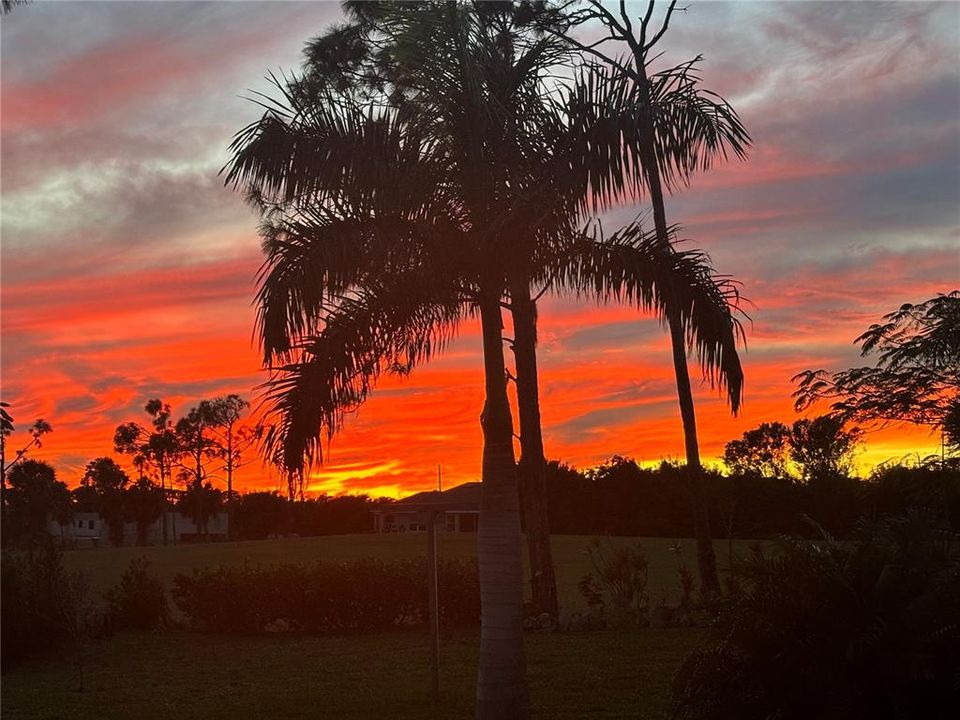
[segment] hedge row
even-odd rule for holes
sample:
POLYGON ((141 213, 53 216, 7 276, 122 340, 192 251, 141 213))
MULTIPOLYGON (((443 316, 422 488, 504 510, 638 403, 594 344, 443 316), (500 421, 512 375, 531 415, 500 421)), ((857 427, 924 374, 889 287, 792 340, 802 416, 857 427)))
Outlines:
MULTIPOLYGON (((373 631, 418 624, 426 622, 428 603, 426 563, 424 559, 386 561, 370 558, 346 563, 318 563, 310 565, 243 566, 196 569, 190 574, 177 574, 171 596, 193 626, 209 631, 228 633, 257 633, 272 630, 288 630, 312 633, 324 633, 348 630, 373 631)), ((480 609, 479 577, 476 561, 442 560, 439 567, 439 587, 441 622, 447 625, 466 626, 479 625, 480 609)))

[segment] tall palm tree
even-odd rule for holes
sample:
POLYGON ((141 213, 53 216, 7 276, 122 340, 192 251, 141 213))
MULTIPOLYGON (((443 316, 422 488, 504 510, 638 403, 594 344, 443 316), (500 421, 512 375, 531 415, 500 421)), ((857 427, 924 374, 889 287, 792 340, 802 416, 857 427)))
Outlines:
MULTIPOLYGON (((512 421, 507 392, 503 352, 501 302, 506 290, 502 252, 508 240, 498 217, 496 205, 504 195, 497 164, 487 159, 500 153, 505 128, 495 109, 509 100, 512 89, 481 63, 496 58, 483 43, 485 28, 461 8, 449 5, 438 8, 432 20, 443 27, 454 51, 449 54, 455 68, 473 78, 469 83, 452 82, 445 89, 447 103, 442 109, 445 124, 461 129, 455 136, 418 135, 413 125, 392 136, 400 142, 386 149, 390 152, 410 148, 428 155, 437 146, 448 169, 437 176, 455 188, 462 210, 454 209, 451 217, 465 216, 468 220, 451 238, 457 246, 419 259, 407 253, 416 244, 403 241, 407 226, 421 212, 390 213, 379 195, 361 196, 365 177, 375 175, 381 166, 356 164, 368 156, 346 157, 346 183, 332 177, 333 192, 318 192, 314 177, 306 181, 311 198, 328 204, 321 209, 316 203, 312 209, 320 216, 347 200, 357 200, 359 207, 374 207, 387 210, 383 230, 360 240, 376 252, 383 237, 400 238, 400 251, 382 253, 385 264, 378 274, 386 275, 392 267, 406 275, 421 268, 436 272, 443 263, 434 261, 444 255, 460 256, 456 264, 467 263, 472 306, 481 321, 486 400, 481 418, 483 437, 481 516, 478 541, 482 595, 482 631, 477 703, 479 717, 525 717, 528 707, 521 626, 522 572, 520 549, 520 527, 512 421)), ((239 176, 266 190, 257 161, 245 166, 249 154, 235 162, 239 176)), ((376 118, 361 127, 375 133, 383 126, 376 118)), ((337 119, 346 121, 353 113, 346 113, 337 119)), ((362 276, 365 269, 352 268, 362 276)))
MULTIPOLYGON (((624 1, 614 10, 597 0, 586 0, 586 7, 565 13, 548 12, 542 27, 583 53, 600 60, 593 73, 622 107, 633 108, 629 116, 630 137, 626 145, 636 153, 640 182, 650 196, 657 236, 664 247, 669 245, 671 235, 665 213, 664 190, 687 182, 693 172, 709 168, 716 156, 726 157, 728 153, 743 159, 751 139, 732 107, 717 95, 700 89, 696 66, 700 58, 651 75, 648 70, 656 46, 668 29, 677 1, 670 1, 658 29, 652 22, 656 1, 649 0, 643 16, 631 19, 630 9, 624 1), (578 40, 570 31, 587 20, 601 23, 607 34, 601 42, 588 45, 578 40), (608 40, 627 46, 628 60, 613 56, 602 48, 608 40)), ((704 594, 719 594, 719 584, 697 435, 696 418, 686 355, 685 330, 675 311, 669 312, 668 319, 688 471, 694 503, 695 531, 701 584, 704 594)))
MULTIPOLYGON (((530 89, 515 67, 531 67, 548 53, 535 43, 520 52, 504 52, 503 36, 487 35, 491 23, 461 8, 446 6, 416 18, 417 46, 401 48, 416 60, 405 67, 432 68, 438 76, 407 79, 401 109, 347 106, 321 88, 279 83, 286 97, 237 138, 227 182, 244 182, 265 211, 266 262, 260 290, 260 328, 267 362, 280 361, 267 398, 282 419, 267 437, 268 444, 282 449, 291 465, 319 458, 321 432, 334 432, 346 411, 363 400, 383 367, 407 369, 434 353, 464 315, 479 314, 483 333, 485 377, 483 502, 479 549, 484 600, 478 714, 491 717, 520 715, 525 704, 520 619, 519 523, 510 413, 504 377, 501 308, 517 260, 504 229, 526 224, 545 198, 520 196, 517 191, 531 175, 521 161, 532 156, 516 126, 504 120, 516 117, 515 104, 530 100, 530 89), (424 46, 439 48, 448 55, 423 63, 424 46), (441 33, 435 38, 422 34, 423 28, 441 33)), ((704 304, 700 301, 686 306, 685 321, 704 304)), ((570 158, 557 158, 556 167, 570 165, 570 158)), ((667 260, 685 258, 670 250, 667 260)))

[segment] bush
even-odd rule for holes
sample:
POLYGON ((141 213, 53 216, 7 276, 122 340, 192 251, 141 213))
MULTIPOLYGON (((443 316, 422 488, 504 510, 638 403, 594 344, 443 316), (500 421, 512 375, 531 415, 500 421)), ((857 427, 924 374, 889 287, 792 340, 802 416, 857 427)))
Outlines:
POLYGON ((153 630, 165 624, 169 619, 167 602, 162 582, 148 573, 150 564, 145 556, 132 560, 117 586, 106 594, 110 623, 116 629, 153 630))
POLYGON ((44 548, 21 551, 4 551, 2 558, 2 578, 0 582, 2 589, 2 665, 4 672, 29 656, 44 654, 66 641, 74 646, 79 687, 83 686, 83 650, 87 642, 101 633, 103 629, 102 604, 93 596, 86 578, 78 572, 68 574, 63 570, 60 552, 51 543, 44 548))
POLYGON ((602 608, 607 623, 614 626, 642 624, 646 622, 647 606, 646 590, 648 575, 648 563, 641 544, 611 546, 595 538, 586 550, 594 570, 580 581, 578 587, 591 608, 602 608))
POLYGON ((781 718, 785 720, 817 717, 942 718, 955 711, 960 670, 960 538, 937 527, 928 517, 915 514, 862 525, 848 542, 784 540, 777 554, 769 558, 758 549, 737 570, 742 589, 711 646, 685 660, 675 680, 675 718, 703 720, 711 718, 781 718))
POLYGON ((50 545, 46 548, 21 551, 4 551, 0 565, 0 593, 2 597, 2 640, 0 654, 4 671, 28 656, 48 650, 65 637, 58 598, 66 580, 59 551, 50 545))
MULTIPOLYGON (((343 564, 317 563, 312 565, 244 566, 194 570, 191 575, 179 574, 174 579, 173 597, 176 604, 195 626, 214 632, 233 633, 260 633, 272 628, 317 633, 345 631, 377 631, 426 622, 428 604, 426 564, 424 560, 399 560, 390 562, 369 558, 343 564)), ((476 562, 446 561, 440 563, 439 576, 441 622, 450 625, 476 625, 479 621, 479 584, 476 562)))

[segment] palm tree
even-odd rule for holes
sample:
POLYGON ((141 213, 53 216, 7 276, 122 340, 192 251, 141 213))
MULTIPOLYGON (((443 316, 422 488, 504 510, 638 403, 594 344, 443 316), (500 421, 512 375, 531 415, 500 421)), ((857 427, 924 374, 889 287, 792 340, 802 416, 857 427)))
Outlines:
MULTIPOLYGON (((385 261, 378 275, 388 276, 393 268, 404 278, 418 271, 441 273, 444 255, 463 268, 472 311, 481 317, 485 397, 481 422, 483 441, 481 516, 478 541, 482 595, 482 625, 477 707, 479 717, 525 717, 528 707, 521 626, 522 580, 519 514, 512 420, 507 393, 503 354, 501 302, 506 290, 502 260, 507 239, 493 204, 503 195, 495 164, 486 162, 484 152, 495 151, 504 128, 489 111, 507 98, 490 77, 476 76, 479 82, 451 84, 445 122, 462 130, 454 137, 433 138, 411 126, 395 133, 397 115, 388 113, 360 124, 359 141, 381 140, 388 145, 378 148, 377 159, 392 151, 391 159, 408 162, 403 169, 416 171, 421 154, 430 158, 436 147, 438 178, 455 189, 463 207, 446 214, 455 247, 444 247, 446 238, 436 238, 436 230, 426 229, 426 243, 404 242, 410 226, 425 215, 421 207, 410 212, 393 212, 381 196, 362 193, 381 168, 392 165, 366 164, 369 153, 359 155, 357 146, 350 147, 333 178, 319 174, 335 191, 319 193, 314 171, 305 182, 283 167, 283 187, 290 188, 294 198, 307 186, 316 220, 334 214, 338 225, 355 219, 332 211, 353 199, 355 207, 384 209, 385 218, 374 215, 377 230, 352 236, 385 261), (433 244, 435 252, 417 259, 433 244), (384 248, 383 239, 395 240, 384 248)), ((437 8, 436 22, 443 25, 450 40, 464 53, 456 56, 461 70, 477 73, 480 69, 477 39, 482 39, 483 27, 469 14, 454 6, 437 8)), ((233 177, 247 181, 260 191, 269 189, 265 165, 248 153, 235 158, 233 177)), ((315 147, 352 121, 360 120, 354 111, 340 113, 324 130, 331 134, 313 134, 315 147)), ((368 280, 365 267, 352 266, 330 286, 341 296, 350 286, 341 282, 349 273, 362 282, 368 280)), ((391 322, 391 313, 382 314, 367 334, 376 347, 383 333, 382 324, 391 322)), ((435 333, 443 333, 444 324, 430 324, 435 333)), ((269 155, 285 166, 288 156, 269 155)), ((451 194, 441 186, 441 199, 451 194)), ((341 297, 340 302, 350 305, 350 297, 341 297)), ((344 152, 327 145, 332 153, 344 152)))
MULTIPOLYGON (((649 0, 644 14, 634 27, 626 2, 619 3, 619 14, 598 0, 587 0, 587 8, 566 14, 549 13, 543 26, 550 34, 565 39, 571 46, 601 61, 593 70, 600 83, 608 86, 609 95, 619 97, 618 106, 632 109, 628 118, 630 134, 627 144, 636 154, 640 182, 649 194, 657 236, 664 247, 669 246, 671 235, 665 214, 664 190, 687 182, 694 171, 709 168, 715 157, 730 154, 743 159, 751 139, 734 110, 720 97, 698 88, 697 64, 700 58, 652 75, 647 72, 654 49, 667 30, 677 2, 671 0, 658 30, 651 22, 656 0, 649 0), (587 45, 574 38, 569 30, 585 21, 599 21, 608 33, 602 42, 587 45), (601 49, 603 42, 612 41, 627 44, 630 61, 615 58, 601 49)), ((708 595, 720 592, 697 436, 696 419, 686 355, 685 331, 675 310, 668 314, 673 359, 684 435, 687 464, 694 501, 695 530, 702 591, 708 595)))
POLYGON ((140 469, 148 464, 153 465, 158 477, 163 498, 162 523, 162 539, 165 546, 168 542, 168 524, 167 520, 168 500, 168 479, 172 489, 173 469, 182 453, 178 437, 171 419, 172 411, 170 406, 159 399, 150 399, 143 408, 151 418, 149 428, 134 422, 128 422, 117 427, 114 435, 114 448, 117 453, 131 455, 133 463, 140 469))
MULTIPOLYGON (((477 708, 481 716, 516 715, 525 707, 520 620, 519 522, 510 414, 504 378, 501 308, 516 260, 514 244, 505 240, 504 228, 526 223, 551 202, 533 192, 532 172, 515 158, 533 158, 516 126, 503 121, 502 109, 533 96, 526 84, 517 84, 527 94, 520 101, 496 83, 512 68, 501 56, 502 38, 487 36, 489 21, 449 5, 417 18, 416 31, 439 30, 440 36, 407 34, 419 47, 403 46, 409 64, 400 69, 431 68, 441 77, 406 77, 401 107, 361 111, 322 89, 299 82, 278 83, 285 98, 268 106, 266 116, 237 136, 227 181, 245 183, 265 213, 265 266, 261 280, 259 321, 266 362, 279 364, 266 398, 281 420, 266 437, 268 446, 282 451, 291 465, 320 459, 320 435, 335 432, 345 412, 363 400, 384 367, 408 370, 440 349, 466 315, 479 314, 482 327, 487 398, 482 419, 484 434, 484 495, 479 549, 485 609, 477 708), (424 62, 426 48, 455 48, 447 57, 424 62), (516 141, 505 150, 504 136, 516 141)), ((517 66, 536 64, 527 55, 548 53, 535 43, 519 55, 517 66)), ((686 306, 685 322, 701 307, 696 303, 686 306)), ((669 259, 685 259, 682 254, 658 248, 669 259)), ((572 251, 553 254, 555 260, 579 256, 572 251)), ((570 165, 570 157, 556 157, 556 167, 570 165)), ((621 255, 630 255, 630 243, 623 243, 621 255)), ((570 230, 570 219, 553 229, 570 230)))

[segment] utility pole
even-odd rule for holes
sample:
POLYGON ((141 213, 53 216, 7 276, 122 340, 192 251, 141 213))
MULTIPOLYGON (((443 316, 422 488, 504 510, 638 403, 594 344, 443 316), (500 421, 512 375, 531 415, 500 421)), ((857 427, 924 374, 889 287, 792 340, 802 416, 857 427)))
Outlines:
POLYGON ((428 576, 429 613, 431 660, 431 682, 432 694, 434 702, 439 702, 439 676, 440 654, 439 611, 438 582, 437 522, 442 513, 434 510, 428 510, 428 555, 427 560, 428 576))

